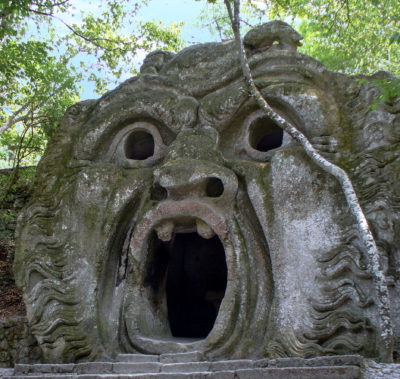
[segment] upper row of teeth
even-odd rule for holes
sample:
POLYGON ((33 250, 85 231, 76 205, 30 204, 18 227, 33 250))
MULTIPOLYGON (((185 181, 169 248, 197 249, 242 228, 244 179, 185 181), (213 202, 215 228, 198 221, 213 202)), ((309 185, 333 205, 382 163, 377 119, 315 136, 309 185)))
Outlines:
MULTIPOLYGON (((175 223, 171 220, 167 220, 155 227, 156 232, 159 239, 164 242, 167 242, 171 240, 175 227, 175 223)), ((206 239, 212 238, 215 234, 211 227, 203 221, 199 219, 196 219, 196 223, 197 233, 202 237, 206 239)))

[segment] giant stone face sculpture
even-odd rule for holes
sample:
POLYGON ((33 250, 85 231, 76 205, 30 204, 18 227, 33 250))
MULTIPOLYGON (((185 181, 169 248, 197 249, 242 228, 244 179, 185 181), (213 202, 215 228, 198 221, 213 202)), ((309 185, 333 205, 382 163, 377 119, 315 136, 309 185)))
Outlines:
MULTIPOLYGON (((158 51, 147 56, 139 76, 129 80, 97 100, 80 102, 69 109, 38 168, 36 192, 19 219, 15 280, 23 291, 32 330, 48 361, 75 361, 112 357, 121 352, 149 353, 203 351, 210 359, 239 357, 288 356, 359 353, 369 357, 377 354, 378 328, 374 288, 365 253, 338 183, 310 161, 299 146, 262 113, 246 91, 233 41, 192 46, 175 55, 158 51)), ((244 38, 255 82, 276 111, 296 125, 325 157, 349 171, 380 248, 393 299, 398 296, 399 262, 400 162, 398 152, 400 137, 399 100, 386 103, 373 110, 369 109, 377 90, 371 85, 360 85, 354 78, 328 71, 322 64, 295 51, 301 37, 285 23, 273 22, 253 30, 244 38)), ((399 343, 398 301, 391 301, 396 343, 399 343)))

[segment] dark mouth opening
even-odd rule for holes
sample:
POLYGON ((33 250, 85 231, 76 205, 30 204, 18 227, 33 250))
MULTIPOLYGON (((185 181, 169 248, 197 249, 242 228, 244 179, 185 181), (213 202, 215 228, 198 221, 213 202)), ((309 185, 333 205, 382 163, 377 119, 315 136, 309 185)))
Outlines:
POLYGON ((165 304, 166 297, 167 317, 172 336, 182 338, 205 338, 211 331, 218 314, 220 305, 225 293, 227 282, 227 268, 224 248, 218 236, 207 239, 191 231, 175 231, 168 242, 161 241, 155 232, 150 240, 150 251, 145 286, 151 286, 153 290, 155 306, 165 304))

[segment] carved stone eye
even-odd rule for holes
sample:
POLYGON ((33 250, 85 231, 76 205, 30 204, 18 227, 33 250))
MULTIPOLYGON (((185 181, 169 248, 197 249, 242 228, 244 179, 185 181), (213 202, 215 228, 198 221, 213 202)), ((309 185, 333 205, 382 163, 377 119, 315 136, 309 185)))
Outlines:
POLYGON ((277 148, 281 146, 283 141, 283 130, 271 120, 266 117, 256 119, 250 126, 249 135, 249 142, 251 147, 260 152, 265 152, 277 148))
POLYGON ((245 152, 247 156, 254 160, 264 162, 269 160, 275 152, 276 149, 287 146, 292 142, 291 137, 286 133, 260 109, 250 114, 244 121, 242 134, 238 142, 237 150, 241 152, 245 152))
POLYGON ((148 122, 139 121, 126 126, 116 134, 108 152, 109 160, 116 163, 126 168, 131 168, 150 167, 160 161, 164 155, 166 147, 158 129, 156 126, 148 122))
POLYGON ((141 130, 133 130, 126 139, 124 148, 125 152, 126 158, 136 160, 144 160, 154 155, 155 144, 153 136, 149 132, 141 130))

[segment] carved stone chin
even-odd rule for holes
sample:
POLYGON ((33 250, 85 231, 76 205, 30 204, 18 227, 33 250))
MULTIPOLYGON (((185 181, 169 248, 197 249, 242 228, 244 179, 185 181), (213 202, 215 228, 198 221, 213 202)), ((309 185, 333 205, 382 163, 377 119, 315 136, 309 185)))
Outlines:
MULTIPOLYGON (((262 112, 246 93, 234 42, 193 45, 175 55, 158 51, 148 56, 139 75, 96 100, 84 101, 69 109, 40 163, 35 194, 19 218, 15 278, 23 292, 30 326, 47 360, 68 362, 114 357, 119 353, 148 353, 201 351, 210 358, 308 357, 326 354, 358 354, 374 357, 378 352, 376 296, 365 253, 338 183, 311 162, 299 146, 262 112)), ((299 128, 323 155, 349 172, 381 251, 393 299, 397 299, 400 261, 399 220, 400 124, 398 99, 372 110, 370 106, 376 89, 371 85, 362 85, 352 77, 330 72, 322 64, 296 51, 302 37, 285 23, 273 22, 252 31, 244 38, 255 82, 276 112, 299 128)), ((396 346, 400 343, 399 301, 392 301, 396 346)))

